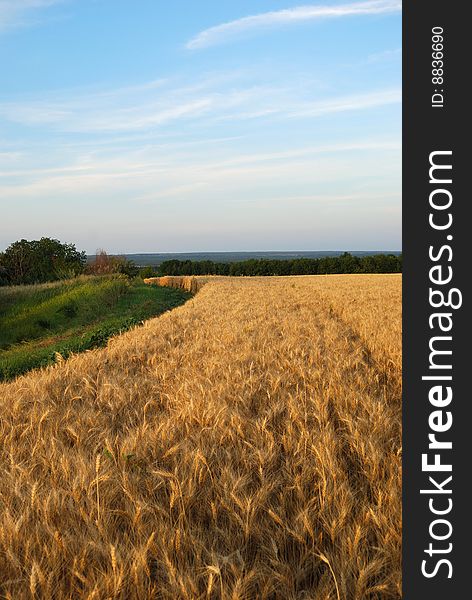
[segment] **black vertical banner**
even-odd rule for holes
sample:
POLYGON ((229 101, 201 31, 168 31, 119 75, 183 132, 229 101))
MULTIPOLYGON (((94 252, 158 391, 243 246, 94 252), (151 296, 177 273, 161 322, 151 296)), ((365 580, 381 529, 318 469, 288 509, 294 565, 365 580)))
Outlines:
POLYGON ((466 138, 470 129, 470 102, 467 98, 471 34, 466 12, 469 3, 456 1, 406 0, 403 4, 403 241, 404 263, 403 288, 403 432, 404 448, 403 471, 403 555, 404 563, 403 596, 406 600, 458 599, 468 597, 472 572, 470 543, 471 533, 470 520, 472 469, 472 436, 471 397, 466 385, 466 373, 472 369, 469 365, 468 337, 472 333, 469 298, 465 290, 466 278, 472 276, 472 269, 466 265, 470 251, 466 244, 471 238, 469 214, 470 193, 465 187, 472 171, 468 165, 470 151, 466 146, 466 138))

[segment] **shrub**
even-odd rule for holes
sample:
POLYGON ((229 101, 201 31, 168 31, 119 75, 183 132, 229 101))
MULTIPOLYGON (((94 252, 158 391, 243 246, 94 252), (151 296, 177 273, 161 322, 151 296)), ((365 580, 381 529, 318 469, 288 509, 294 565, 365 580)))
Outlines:
POLYGON ((149 265, 140 269, 139 274, 142 279, 150 278, 152 277, 156 277, 157 275, 156 270, 150 265, 149 265))
POLYGON ((95 275, 103 275, 117 273, 123 274, 130 278, 136 277, 139 273, 139 269, 132 260, 129 260, 122 256, 118 256, 108 255, 106 251, 100 248, 97 252, 94 260, 88 263, 86 270, 87 273, 95 275))
POLYGON ((76 276, 84 271, 86 260, 85 252, 79 252, 73 244, 62 243, 58 240, 44 237, 38 240, 29 241, 25 239, 12 243, 0 256, 0 285, 16 285, 38 283, 57 280, 66 276, 76 276))

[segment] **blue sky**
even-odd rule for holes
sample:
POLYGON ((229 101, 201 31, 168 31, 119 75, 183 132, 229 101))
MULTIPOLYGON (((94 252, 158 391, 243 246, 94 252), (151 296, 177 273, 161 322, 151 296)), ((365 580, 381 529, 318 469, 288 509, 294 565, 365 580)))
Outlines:
POLYGON ((373 0, 354 2, 271 0, 198 0, 0 0, 0 250, 19 238, 55 237, 93 253, 98 247, 113 252, 141 252, 364 249, 401 249, 401 1, 373 0))

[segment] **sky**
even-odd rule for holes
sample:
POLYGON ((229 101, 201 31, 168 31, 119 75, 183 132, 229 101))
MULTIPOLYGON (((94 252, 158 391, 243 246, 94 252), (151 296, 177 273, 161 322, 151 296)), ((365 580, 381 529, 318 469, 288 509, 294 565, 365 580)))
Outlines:
POLYGON ((0 0, 0 251, 17 239, 57 238, 91 254, 101 247, 112 253, 307 250, 401 250, 401 2, 396 0, 339 1, 239 0, 0 0))

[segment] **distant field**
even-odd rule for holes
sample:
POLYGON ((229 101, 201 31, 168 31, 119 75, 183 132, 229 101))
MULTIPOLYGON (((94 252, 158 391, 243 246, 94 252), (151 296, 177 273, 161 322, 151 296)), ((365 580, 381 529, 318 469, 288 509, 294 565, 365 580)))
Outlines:
POLYGON ((0 514, 0 596, 5 598, 218 600, 383 600, 401 598, 401 275, 334 275, 330 276, 210 279, 188 303, 110 341, 105 348, 74 356, 67 361, 0 386, 0 449, 2 510, 0 514))
POLYGON ((126 278, 117 276, 101 277, 82 277, 71 280, 47 284, 24 286, 0 287, 0 380, 14 377, 32 368, 45 365, 55 361, 57 352, 64 356, 104 345, 110 336, 125 330, 147 318, 157 315, 184 302, 189 296, 181 292, 164 288, 151 289, 140 281, 129 282, 126 278))

